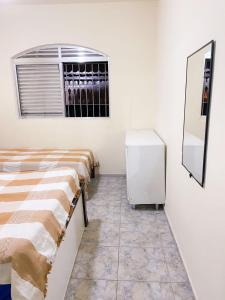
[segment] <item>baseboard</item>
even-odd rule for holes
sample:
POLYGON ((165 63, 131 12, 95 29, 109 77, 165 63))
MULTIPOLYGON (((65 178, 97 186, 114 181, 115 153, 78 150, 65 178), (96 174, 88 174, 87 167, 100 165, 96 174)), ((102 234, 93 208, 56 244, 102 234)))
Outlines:
POLYGON ((98 174, 98 176, 102 176, 115 177, 126 177, 126 174, 115 174, 101 173, 102 174, 98 174))
POLYGON ((186 270, 189 281, 192 288, 193 293, 196 300, 200 300, 199 299, 197 296, 196 290, 194 288, 193 282, 192 282, 188 268, 184 258, 184 256, 182 252, 177 238, 175 233, 173 229, 172 223, 166 209, 166 205, 164 209, 164 210, 168 220, 171 230, 177 245, 178 249, 179 252, 183 262, 185 269, 186 270))

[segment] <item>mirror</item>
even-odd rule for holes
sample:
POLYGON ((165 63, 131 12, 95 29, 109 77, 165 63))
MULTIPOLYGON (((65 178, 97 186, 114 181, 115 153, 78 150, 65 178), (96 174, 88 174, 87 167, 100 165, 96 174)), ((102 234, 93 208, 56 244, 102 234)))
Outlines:
POLYGON ((187 169, 190 174, 190 177, 194 177, 202 187, 204 184, 206 161, 207 138, 209 119, 210 102, 212 81, 212 80, 214 49, 214 41, 211 41, 200 49, 195 52, 187 58, 186 77, 185 107, 184 116, 183 136, 182 159, 182 165, 187 169))

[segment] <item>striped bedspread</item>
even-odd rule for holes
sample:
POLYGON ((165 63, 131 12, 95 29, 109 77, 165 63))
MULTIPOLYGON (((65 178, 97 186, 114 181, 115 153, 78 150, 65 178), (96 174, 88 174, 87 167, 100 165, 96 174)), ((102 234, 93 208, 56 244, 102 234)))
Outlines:
POLYGON ((16 148, 12 149, 0 149, 0 171, 5 172, 24 171, 39 170, 52 168, 59 167, 70 167, 74 168, 81 177, 85 178, 85 182, 89 182, 91 173, 93 169, 95 164, 94 157, 92 151, 84 149, 56 149, 21 148, 16 148))
POLYGON ((0 173, 0 284, 11 284, 11 289, 12 299, 29 300, 43 300, 46 293, 47 276, 50 271, 52 262, 53 262, 59 245, 64 234, 65 229, 74 209, 74 204, 73 200, 79 198, 80 192, 78 176, 75 170, 71 168, 57 168, 59 169, 31 172, 0 173))

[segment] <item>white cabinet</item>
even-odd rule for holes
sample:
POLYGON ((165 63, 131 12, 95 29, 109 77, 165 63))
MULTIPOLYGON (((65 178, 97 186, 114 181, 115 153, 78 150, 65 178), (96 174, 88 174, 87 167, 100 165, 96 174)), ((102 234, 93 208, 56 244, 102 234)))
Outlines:
POLYGON ((154 130, 129 130, 126 135, 126 160, 127 182, 127 190, 129 203, 133 205, 140 204, 161 204, 165 203, 165 145, 154 130))

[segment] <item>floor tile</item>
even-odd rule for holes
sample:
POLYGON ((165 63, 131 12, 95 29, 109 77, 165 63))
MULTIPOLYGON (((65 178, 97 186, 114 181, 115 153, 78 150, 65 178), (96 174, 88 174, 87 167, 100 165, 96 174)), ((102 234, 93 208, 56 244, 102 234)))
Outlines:
POLYGON ((156 247, 160 247, 161 245, 160 238, 160 234, 157 230, 157 226, 156 223, 148 224, 144 224, 144 225, 137 222, 138 223, 125 224, 121 224, 120 231, 120 245, 123 246, 129 246, 156 247))
POLYGON ((156 223, 156 214, 151 211, 144 210, 138 209, 134 209, 130 207, 127 207, 121 206, 121 223, 134 223, 138 222, 141 223, 152 224, 156 223))
POLYGON ((115 280, 117 279, 118 263, 118 247, 107 247, 99 246, 96 244, 81 244, 77 256, 75 263, 74 268, 72 275, 73 278, 94 279, 102 279, 115 280))
POLYGON ((149 281, 160 281, 164 282, 168 281, 169 277, 161 248, 127 247, 120 247, 119 252, 119 264, 118 279, 121 280, 149 281))
POLYGON ((143 282, 123 281, 119 281, 118 283, 117 300, 174 300, 174 298, 171 287, 169 283, 157 283, 143 282))
POLYGON ((114 188, 110 186, 111 187, 99 187, 99 188, 95 190, 95 194, 94 197, 97 194, 102 195, 104 192, 104 196, 112 195, 113 197, 113 195, 117 196, 121 196, 121 190, 120 186, 117 186, 114 188))
POLYGON ((161 243, 162 247, 166 248, 169 247, 176 247, 176 243, 174 238, 170 230, 168 228, 168 231, 165 231, 160 233, 161 243))
POLYGON ((192 290, 165 213, 161 206, 157 212, 154 205, 141 205, 133 209, 128 201, 127 196, 126 180, 125 176, 98 176, 90 183, 88 189, 89 198, 87 202, 89 225, 85 230, 73 270, 65 300, 194 300, 192 290))
POLYGON ((169 223, 166 216, 165 212, 162 210, 160 211, 158 211, 157 218, 157 223, 159 227, 159 229, 164 230, 166 228, 170 228, 169 223))
POLYGON ((72 279, 68 288, 67 293, 65 300, 116 300, 117 281, 96 280, 74 279, 72 279))
POLYGON ((171 283, 172 282, 184 282, 188 281, 188 279, 187 274, 180 256, 178 251, 176 247, 171 247, 169 248, 163 248, 164 253, 168 269, 171 283))
POLYGON ((88 217, 90 221, 93 220, 100 220, 103 222, 119 223, 120 221, 120 207, 109 205, 101 205, 103 206, 93 204, 88 202, 87 205, 88 217))
POLYGON ((127 188, 124 186, 122 186, 121 189, 121 196, 126 199, 128 198, 127 195, 127 188))
POLYGON ((119 230, 120 232, 119 224, 108 223, 104 223, 98 220, 91 220, 85 230, 82 238, 82 242, 85 243, 98 243, 98 245, 107 246, 118 246, 119 244, 119 230))
POLYGON ((131 206, 128 201, 127 197, 125 197, 121 196, 121 206, 124 207, 131 208, 131 206))
POLYGON ((192 289, 188 281, 184 283, 172 283, 173 292, 174 294, 175 300, 195 300, 194 293, 193 295, 192 289))
POLYGON ((90 203, 96 205, 105 205, 120 206, 121 204, 121 200, 120 193, 115 194, 111 193, 95 193, 92 198, 87 201, 90 203))
POLYGON ((119 184, 106 184, 104 185, 99 186, 101 185, 99 185, 95 190, 96 193, 100 193, 107 192, 112 194, 116 194, 120 193, 121 196, 121 185, 119 184))

